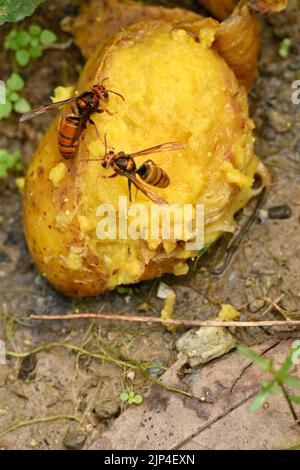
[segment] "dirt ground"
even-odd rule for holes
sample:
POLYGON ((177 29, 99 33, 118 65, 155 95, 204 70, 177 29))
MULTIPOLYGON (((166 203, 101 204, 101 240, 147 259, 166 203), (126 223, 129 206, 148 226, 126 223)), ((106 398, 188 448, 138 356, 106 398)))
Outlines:
MULTIPOLYGON (((12 176, 0 182, 0 338, 5 339, 7 349, 17 354, 45 345, 40 351, 26 358, 9 356, 6 365, 0 365, 0 432, 14 425, 18 428, 0 438, 0 449, 49 449, 80 448, 93 442, 122 411, 124 406, 118 397, 122 391, 133 390, 144 396, 152 383, 142 372, 146 369, 153 381, 176 359, 174 341, 186 330, 181 328, 173 334, 158 326, 109 322, 78 321, 36 322, 27 319, 30 314, 102 311, 141 314, 147 303, 150 315, 158 315, 164 303, 156 297, 157 280, 141 284, 90 299, 76 300, 68 298, 55 291, 35 269, 23 238, 21 198, 12 176), (34 420, 31 425, 21 426, 26 420, 34 420), (64 347, 48 343, 63 343, 64 347), (38 422, 47 416, 48 422, 38 422), (80 352, 78 348, 84 349, 88 354, 80 352)), ((251 94, 251 113, 256 125, 256 151, 276 174, 276 178, 267 194, 263 209, 287 203, 292 211, 291 217, 282 221, 261 217, 250 230, 225 274, 221 276, 211 274, 212 269, 219 265, 224 255, 225 243, 221 241, 201 260, 196 270, 183 277, 165 276, 163 281, 172 285, 177 297, 174 318, 204 319, 213 317, 218 311, 220 303, 230 303, 238 307, 262 295, 275 299, 282 295, 280 305, 289 312, 290 317, 299 318, 300 284, 300 189, 300 105, 292 104, 292 82, 300 78, 300 2, 292 0, 289 10, 281 14, 267 17, 262 20, 262 46, 259 77, 251 94), (291 50, 286 60, 280 57, 277 51, 284 37, 291 37, 291 50)), ((78 49, 73 45, 64 51, 49 50, 38 63, 33 62, 21 72, 27 81, 24 96, 34 105, 46 102, 53 89, 60 84, 71 86, 77 79, 76 65, 84 62, 78 49)), ((16 149, 21 147, 24 171, 43 133, 53 117, 47 113, 19 128, 16 115, 1 123, 0 136, 0 148, 16 149)), ((77 13, 78 1, 55 0, 40 7, 32 17, 23 22, 27 25, 37 23, 56 32, 61 43, 70 37, 61 31, 59 23, 65 16, 77 13)), ((238 340, 250 343, 258 342, 270 335, 289 335, 285 332, 256 329, 238 333, 238 340)), ((252 303, 242 314, 243 319, 259 319, 266 305, 260 301, 252 303)), ((1 77, 7 77, 11 72, 10 58, 1 50, 1 77)), ((279 313, 271 310, 263 318, 280 318, 279 313)), ((3 26, 0 32, 1 44, 10 27, 3 26)), ((249 215, 251 207, 244 209, 244 216, 249 215)))

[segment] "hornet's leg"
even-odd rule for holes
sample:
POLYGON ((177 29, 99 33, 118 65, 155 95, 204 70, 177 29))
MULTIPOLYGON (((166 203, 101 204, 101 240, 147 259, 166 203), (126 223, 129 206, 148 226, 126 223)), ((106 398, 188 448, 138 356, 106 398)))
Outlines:
POLYGON ((135 203, 137 199, 138 190, 139 192, 138 188, 136 188, 135 199, 135 203))
POLYGON ((100 138, 97 127, 96 128, 95 122, 91 119, 89 119, 89 124, 90 122, 91 126, 92 124, 95 131, 97 139, 101 140, 100 139, 100 138))
POLYGON ((109 178, 113 178, 119 175, 116 173, 114 173, 108 176, 102 176, 102 178, 108 179, 109 178))
POLYGON ((132 202, 131 191, 131 180, 128 179, 128 185, 129 197, 129 201, 132 202))

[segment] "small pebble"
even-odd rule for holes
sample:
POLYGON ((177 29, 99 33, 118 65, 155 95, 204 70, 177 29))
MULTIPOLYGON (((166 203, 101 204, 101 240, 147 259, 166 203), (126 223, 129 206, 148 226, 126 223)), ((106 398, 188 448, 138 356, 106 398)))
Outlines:
POLYGON ((126 376, 129 380, 133 381, 135 377, 135 372, 133 371, 129 371, 131 372, 128 372, 126 376))
POLYGON ((165 299, 169 296, 174 292, 169 286, 162 282, 160 282, 157 291, 157 298, 165 300, 163 299, 165 299))
POLYGON ((18 237, 16 233, 14 232, 9 232, 8 231, 7 236, 4 242, 4 245, 9 246, 17 245, 18 243, 18 237))
POLYGON ((80 450, 83 446, 86 440, 86 435, 82 433, 74 431, 68 431, 64 439, 63 443, 65 447, 69 450, 80 450))
POLYGON ((120 410, 119 404, 118 404, 114 402, 109 402, 111 403, 100 404, 95 406, 94 411, 96 417, 100 420, 104 420, 109 419, 113 417, 115 417, 119 414, 120 410))
POLYGON ((37 364, 37 360, 36 355, 32 354, 22 359, 21 364, 18 375, 18 379, 25 381, 34 370, 37 364))
POLYGON ((275 110, 271 110, 268 115, 268 118, 270 126, 275 130, 273 131, 280 133, 284 133, 290 130, 291 126, 289 121, 287 121, 285 117, 282 114, 275 110))
POLYGON ((11 259, 4 251, 0 250, 0 262, 9 262, 13 261, 11 259))
POLYGON ((157 358, 159 359, 155 359, 147 368, 147 371, 149 375, 153 377, 157 377, 161 376, 164 372, 165 371, 164 368, 165 368, 167 364, 164 360, 157 358))
POLYGON ((261 299, 256 299, 255 301, 251 302, 249 306, 249 310, 253 313, 254 313, 260 310, 265 304, 265 302, 261 299))
POLYGON ((287 204, 283 204, 283 205, 274 206, 274 207, 268 209, 268 215, 270 219, 286 219, 290 218, 292 214, 292 210, 291 209, 287 204))
POLYGON ((119 335, 118 332, 112 331, 110 332, 108 332, 107 337, 110 342, 116 341, 117 340, 119 335))

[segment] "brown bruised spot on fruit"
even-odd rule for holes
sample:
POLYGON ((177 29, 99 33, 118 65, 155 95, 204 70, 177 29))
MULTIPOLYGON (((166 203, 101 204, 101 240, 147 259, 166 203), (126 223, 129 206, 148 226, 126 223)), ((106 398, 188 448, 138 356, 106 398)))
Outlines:
MULTIPOLYGON (((212 46, 218 27, 216 22, 207 20, 200 23, 197 38, 182 26, 162 21, 141 22, 120 32, 93 54, 82 73, 76 90, 81 93, 108 76, 106 87, 121 93, 125 101, 110 93, 108 108, 110 112, 92 115, 101 139, 96 138, 95 128, 88 125, 76 159, 64 162, 67 170, 54 187, 49 175, 62 161, 57 145, 57 121, 62 114, 70 111, 69 105, 63 109, 43 138, 28 170, 24 195, 24 220, 26 237, 30 251, 39 269, 56 288, 69 295, 78 296, 96 295, 119 285, 134 283, 170 272, 177 275, 186 273, 188 269, 187 259, 197 256, 197 251, 186 249, 186 240, 153 240, 149 237, 145 240, 100 240, 97 235, 97 225, 100 220, 96 209, 102 204, 110 204, 118 210, 119 196, 128 196, 126 177, 119 176, 113 179, 104 179, 109 170, 102 168, 101 162, 88 162, 83 160, 103 157, 105 133, 109 147, 117 151, 134 152, 166 142, 178 141, 186 145, 186 149, 151 155, 150 158, 167 172, 170 178, 170 186, 153 189, 170 204, 205 204, 205 245, 213 243, 222 233, 235 231, 234 215, 258 191, 251 187, 256 173, 260 173, 264 184, 268 177, 253 149, 253 123, 248 114, 247 94, 226 62, 212 46)), ((151 201, 139 191, 136 200, 150 210, 151 201)), ((137 157, 137 164, 144 161, 149 157, 137 157)))
POLYGON ((248 7, 240 8, 236 8, 232 15, 220 24, 216 34, 216 39, 214 46, 234 71, 240 82, 249 90, 257 76, 259 44, 259 24, 257 18, 250 12, 248 7))
POLYGON ((223 0, 219 1, 213 0, 198 0, 200 4, 206 8, 209 12, 217 18, 221 20, 225 19, 226 18, 231 14, 235 7, 238 2, 238 0, 223 0))
POLYGON ((223 0, 219 1, 217 0, 198 0, 200 4, 206 8, 209 12, 219 19, 222 20, 226 19, 233 11, 238 4, 242 6, 247 6, 260 13, 277 12, 282 11, 288 5, 288 0, 223 0))

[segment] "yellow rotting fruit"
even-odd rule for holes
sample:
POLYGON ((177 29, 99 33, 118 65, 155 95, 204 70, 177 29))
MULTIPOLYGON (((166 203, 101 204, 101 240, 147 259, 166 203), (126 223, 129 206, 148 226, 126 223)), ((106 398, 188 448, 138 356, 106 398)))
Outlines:
MULTIPOLYGON (((65 25, 65 30, 72 33, 75 41, 85 57, 89 58, 99 44, 104 44, 108 37, 120 30, 132 24, 145 19, 149 20, 156 19, 165 20, 182 27, 197 35, 199 30, 198 22, 204 18, 199 15, 186 9, 169 8, 147 5, 137 2, 125 2, 121 0, 108 0, 104 2, 97 0, 91 0, 81 5, 80 14, 65 25)), ((214 7, 220 12, 224 7, 224 14, 216 15, 220 18, 226 18, 219 26, 215 35, 215 41, 213 46, 232 68, 240 82, 245 85, 248 90, 257 76, 257 64, 259 44, 259 31, 258 22, 254 14, 244 5, 239 4, 232 13, 234 6, 232 0, 228 4, 224 2, 215 2, 214 7)), ((219 24, 215 20, 211 20, 215 26, 219 24)))
MULTIPOLYGON (((70 112, 69 106, 64 107, 42 140, 27 173, 24 197, 24 217, 26 237, 32 256, 40 270, 56 288, 71 296, 95 295, 123 284, 133 283, 169 272, 182 275, 188 271, 188 259, 197 256, 197 251, 187 250, 185 240, 100 240, 96 233, 98 222, 97 209, 100 204, 110 204, 118 210, 119 196, 128 196, 126 177, 118 176, 113 179, 103 179, 112 172, 101 167, 101 162, 88 162, 83 160, 104 157, 104 135, 107 135, 108 146, 116 151, 133 152, 170 141, 179 141, 186 145, 186 149, 149 156, 168 173, 171 183, 167 188, 153 188, 167 203, 190 204, 203 203, 205 208, 205 242, 207 246, 225 232, 233 232, 235 228, 234 215, 256 193, 252 186, 255 174, 260 173, 264 182, 268 175, 253 150, 252 121, 248 115, 247 94, 226 62, 212 46, 219 23, 204 19, 199 25, 197 37, 184 29, 163 21, 142 22, 123 30, 94 53, 83 71, 76 92, 81 93, 108 76, 105 86, 124 95, 125 102, 111 93, 108 106, 110 113, 93 114, 100 137, 99 141, 92 125, 88 125, 75 160, 63 162, 57 147, 57 123, 61 114, 70 112)), ((139 192, 136 200, 150 208, 151 201, 139 192)), ((140 164, 149 157, 139 157, 136 162, 140 164)))
POLYGON ((73 18, 67 18, 66 24, 63 24, 63 29, 68 32, 72 33, 76 44, 81 50, 85 57, 89 58, 99 44, 104 43, 108 37, 129 26, 143 20, 186 21, 192 22, 197 21, 203 17, 199 14, 183 8, 169 8, 161 6, 146 4, 137 1, 123 0, 86 0, 81 6, 79 15, 73 18))

